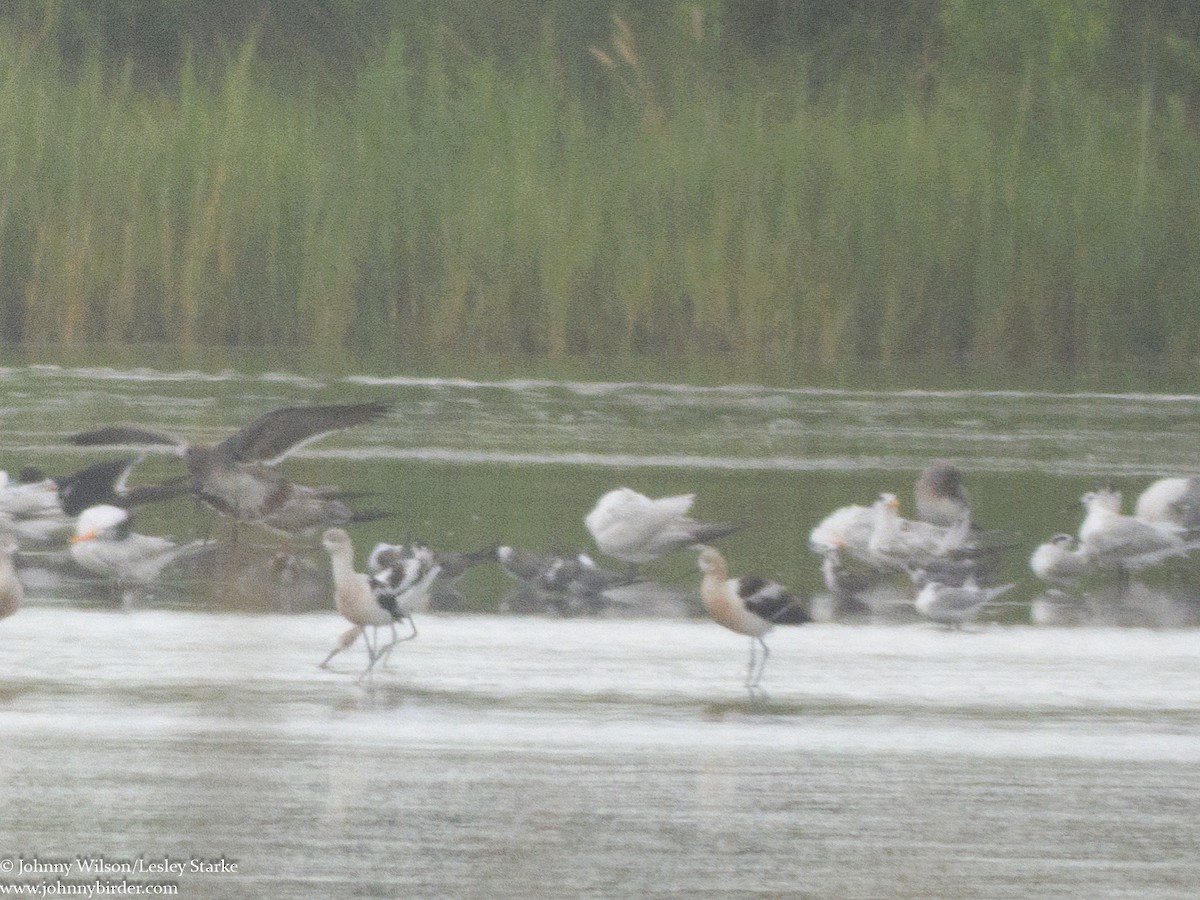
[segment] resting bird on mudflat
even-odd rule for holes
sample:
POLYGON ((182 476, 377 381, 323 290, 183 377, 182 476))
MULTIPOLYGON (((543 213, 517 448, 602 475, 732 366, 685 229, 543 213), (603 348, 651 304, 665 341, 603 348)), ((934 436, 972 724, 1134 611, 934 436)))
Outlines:
POLYGON ((1052 536, 1050 540, 1036 548, 1030 558, 1030 568, 1039 579, 1056 585, 1067 585, 1091 573, 1094 569, 1092 561, 1077 545, 1074 536, 1064 533, 1059 533, 1052 536))
POLYGON ((606 493, 584 519, 585 525, 602 553, 629 564, 633 573, 638 565, 656 560, 675 550, 712 541, 736 531, 740 526, 728 524, 709 524, 696 521, 688 515, 695 500, 694 494, 652 499, 626 486, 606 493))
POLYGON ((944 527, 952 527, 960 524, 963 520, 970 521, 971 515, 969 496, 964 485, 962 473, 957 467, 945 462, 935 462, 924 469, 916 481, 914 491, 918 517, 921 521, 944 527))
POLYGON ((376 420, 387 412, 391 405, 382 401, 351 404, 281 408, 268 413, 215 446, 191 445, 176 436, 134 427, 111 427, 74 435, 70 439, 75 445, 94 446, 121 444, 171 446, 186 459, 193 494, 220 512, 238 521, 262 525, 287 534, 296 534, 331 525, 347 524, 369 516, 356 516, 334 489, 309 487, 289 482, 271 468, 294 450, 333 431, 376 420))
POLYGON ((606 591, 635 583, 640 579, 628 573, 614 573, 601 568, 585 553, 568 556, 558 556, 503 546, 494 552, 506 575, 518 582, 520 586, 505 605, 510 611, 525 612, 551 611, 563 616, 597 614, 614 602, 606 596, 606 591))
POLYGON ((203 551, 211 545, 200 540, 180 545, 166 538, 133 533, 128 511, 109 505, 100 505, 86 509, 77 519, 75 533, 70 539, 70 556, 80 567, 114 582, 118 587, 153 582, 167 566, 187 556, 203 551))
POLYGON ((901 569, 925 566, 933 560, 964 557, 971 549, 968 541, 969 520, 961 520, 952 527, 937 526, 930 523, 903 519, 899 514, 899 504, 895 495, 885 492, 873 506, 875 522, 868 545, 869 556, 880 566, 901 569))
POLYGON ((916 611, 932 622, 957 628, 975 620, 982 608, 1015 586, 1011 583, 991 588, 981 588, 971 579, 959 588, 929 580, 921 589, 915 601, 916 611))
POLYGON ((1156 480, 1140 494, 1135 504, 1134 517, 1144 522, 1152 524, 1170 524, 1182 526, 1188 529, 1200 529, 1200 477, 1173 477, 1156 480))
POLYGON ((745 685, 752 690, 759 685, 770 651, 763 638, 777 624, 802 624, 811 620, 807 610, 794 595, 778 584, 757 576, 729 577, 726 560, 714 547, 703 547, 698 558, 698 566, 703 575, 701 586, 701 598, 706 611, 715 622, 732 631, 750 636, 751 650, 745 685))
POLYGON ((1080 551, 1095 566, 1133 571, 1153 565, 1173 556, 1184 556, 1196 546, 1185 541, 1185 526, 1167 522, 1148 522, 1120 513, 1121 495, 1119 491, 1100 490, 1086 493, 1080 500, 1087 511, 1078 534, 1080 551))

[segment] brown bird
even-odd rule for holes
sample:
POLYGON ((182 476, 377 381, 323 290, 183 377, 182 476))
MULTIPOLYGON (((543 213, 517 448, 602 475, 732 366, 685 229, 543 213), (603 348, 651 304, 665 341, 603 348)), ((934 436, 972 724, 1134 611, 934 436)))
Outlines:
POLYGON ((376 513, 355 514, 344 501, 344 495, 332 488, 316 488, 289 482, 272 468, 292 451, 333 431, 376 420, 390 410, 390 403, 377 402, 281 408, 268 413, 215 446, 192 445, 174 435, 135 427, 115 426, 73 435, 70 443, 83 446, 126 445, 169 445, 185 458, 193 494, 222 514, 241 522, 257 524, 291 535, 380 516, 376 513))
POLYGON ((809 613, 796 597, 778 584, 757 576, 729 577, 726 560, 714 547, 701 548, 697 564, 703 574, 701 597, 704 607, 714 621, 728 629, 751 637, 751 655, 745 685, 753 691, 761 680, 770 651, 763 638, 777 623, 800 624, 811 621, 809 613))

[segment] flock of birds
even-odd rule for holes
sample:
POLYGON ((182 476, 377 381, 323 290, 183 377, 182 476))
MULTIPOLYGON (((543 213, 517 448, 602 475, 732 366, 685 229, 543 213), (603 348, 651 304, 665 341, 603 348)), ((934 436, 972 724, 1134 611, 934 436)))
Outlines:
MULTIPOLYGON (((15 612, 24 592, 13 558, 24 545, 42 546, 69 531, 67 553, 75 565, 122 588, 154 582, 169 565, 212 552, 219 542, 206 537, 182 544, 132 530, 130 510, 152 502, 191 496, 233 523, 232 542, 243 527, 260 527, 283 537, 273 571, 281 574, 292 559, 291 543, 318 536, 330 559, 334 607, 350 624, 320 665, 363 640, 368 656, 360 681, 386 662, 395 646, 418 635, 413 616, 428 609, 435 594, 449 591, 471 567, 494 562, 519 585, 512 606, 569 615, 592 614, 617 603, 616 591, 643 583, 640 567, 679 550, 697 550, 701 603, 713 621, 751 640, 746 686, 756 690, 770 653, 764 638, 776 626, 877 612, 881 588, 894 604, 897 581, 911 586, 899 602, 918 616, 954 628, 970 623, 1015 585, 991 583, 1000 556, 1013 546, 1011 539, 977 528, 960 470, 938 462, 923 471, 915 484, 917 519, 903 519, 896 495, 885 492, 871 506, 853 505, 835 510, 811 530, 809 547, 821 557, 828 607, 821 613, 775 582, 759 576, 731 577, 725 558, 712 544, 739 529, 737 525, 692 519, 693 494, 652 499, 625 486, 605 493, 583 520, 600 553, 625 564, 623 572, 600 567, 587 552, 560 557, 507 546, 491 546, 471 553, 443 552, 418 543, 376 545, 359 573, 347 526, 385 515, 352 508, 356 495, 331 487, 302 485, 284 478, 275 466, 292 451, 331 432, 375 421, 389 412, 389 403, 370 402, 281 408, 268 413, 213 447, 195 445, 169 434, 132 427, 109 427, 70 436, 77 447, 139 447, 136 455, 100 462, 61 478, 26 469, 16 481, 0 472, 0 619, 15 612), (130 488, 129 475, 152 447, 167 447, 183 458, 187 472, 156 484, 130 488)), ((1086 513, 1077 535, 1057 534, 1033 552, 1029 567, 1049 588, 1033 613, 1034 622, 1062 624, 1082 603, 1077 587, 1098 574, 1115 575, 1119 581, 1200 548, 1200 478, 1169 478, 1156 481, 1138 499, 1132 516, 1121 513, 1121 493, 1105 488, 1082 497, 1086 513)))

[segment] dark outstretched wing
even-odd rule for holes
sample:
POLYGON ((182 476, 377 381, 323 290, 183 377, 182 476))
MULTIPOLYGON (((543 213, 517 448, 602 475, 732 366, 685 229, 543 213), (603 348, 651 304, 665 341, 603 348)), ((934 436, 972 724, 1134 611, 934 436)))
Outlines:
POLYGON ((236 461, 255 461, 271 464, 279 461, 289 452, 304 444, 331 432, 378 419, 390 410, 392 404, 385 402, 280 408, 267 413, 220 444, 217 450, 236 461))
POLYGON ((184 442, 177 436, 134 427, 113 426, 75 434, 68 438, 69 443, 79 446, 144 445, 184 446, 184 442))
POLYGON ((98 463, 56 480, 60 502, 66 515, 74 516, 91 506, 102 504, 112 504, 128 509, 147 503, 176 498, 190 493, 189 479, 184 475, 156 484, 127 488, 126 483, 130 472, 143 457, 133 456, 120 459, 98 463))

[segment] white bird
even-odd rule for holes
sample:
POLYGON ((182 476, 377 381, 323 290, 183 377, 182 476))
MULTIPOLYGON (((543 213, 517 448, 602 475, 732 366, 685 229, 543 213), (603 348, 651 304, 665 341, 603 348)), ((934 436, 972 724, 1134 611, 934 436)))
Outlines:
POLYGON ((778 623, 800 624, 811 620, 807 611, 797 598, 780 585, 757 576, 729 577, 726 560, 714 547, 703 547, 699 553, 698 566, 703 575, 701 586, 701 598, 706 611, 715 622, 734 632, 749 636, 751 650, 745 685, 752 690, 760 683, 770 651, 762 638, 778 623))
POLYGON ((23 601, 24 597, 23 587, 16 575, 12 558, 18 547, 16 539, 9 535, 0 535, 0 619, 13 615, 17 610, 23 601))
POLYGON ((629 488, 624 487, 607 492, 583 520, 601 552, 634 566, 652 561, 681 548, 708 542, 734 532, 738 526, 726 524, 707 524, 696 521, 688 515, 696 497, 692 494, 652 499, 629 488))
POLYGON ((935 462, 923 470, 914 485, 914 494, 919 520, 943 527, 958 526, 963 520, 970 521, 971 515, 969 496, 963 483, 962 472, 956 467, 946 462, 935 462))
MULTIPOLYGON (((71 520, 62 510, 58 501, 55 482, 38 472, 31 480, 14 482, 6 471, 0 471, 0 533, 13 535, 22 541, 45 542, 71 527, 71 520)), ((29 477, 23 472, 22 479, 29 477)))
POLYGON ((149 583, 157 578, 164 568, 177 560, 207 548, 209 544, 201 539, 181 546, 166 538, 133 533, 128 511, 111 505, 97 505, 84 510, 77 519, 74 534, 70 539, 70 557, 82 568, 122 585, 149 583))
POLYGON ((1098 566, 1135 570, 1155 564, 1171 556, 1185 556, 1190 548, 1185 541, 1182 526, 1168 523, 1152 523, 1119 513, 1121 496, 1120 492, 1102 490, 1085 494, 1081 499, 1087 511, 1078 533, 1081 552, 1098 566))
MULTIPOLYGON (((354 569, 353 547, 349 534, 342 528, 330 528, 323 533, 322 543, 330 555, 334 589, 334 604, 338 612, 360 631, 368 651, 368 663, 359 680, 371 673, 376 663, 400 640, 408 640, 416 635, 415 627, 410 635, 404 638, 397 637, 395 622, 405 619, 411 621, 406 612, 397 608, 394 603, 390 607, 381 602, 374 592, 370 578, 354 569), (380 649, 378 629, 385 626, 392 630, 392 642, 380 649), (367 632, 367 626, 373 629, 370 636, 367 632)), ((320 665, 325 668, 333 656, 353 643, 357 636, 353 627, 342 635, 337 645, 320 665)))
POLYGON ((875 524, 875 512, 873 508, 859 505, 849 505, 838 509, 831 513, 810 531, 809 544, 813 552, 824 555, 832 551, 843 551, 863 561, 870 561, 869 544, 875 524))
POLYGON ((6 471, 0 470, 0 513, 15 518, 24 518, 62 515, 57 495, 57 485, 53 479, 42 477, 30 482, 14 482, 6 471))
POLYGON ((1050 540, 1036 548, 1029 561, 1031 570, 1041 580, 1056 584, 1066 584, 1091 573, 1094 569, 1092 561, 1075 543, 1073 536, 1065 533, 1059 533, 1052 536, 1050 540))
POLYGON ((1200 477, 1175 477, 1158 479, 1143 491, 1135 503, 1134 516, 1144 522, 1155 524, 1171 524, 1193 529, 1200 528, 1200 477))
POLYGON ((968 549, 969 519, 963 519, 955 526, 948 528, 922 522, 904 519, 899 514, 899 503, 894 494, 884 493, 874 505, 874 526, 868 545, 869 554, 879 565, 902 569, 922 566, 931 560, 939 559, 968 549))
POLYGON ((952 587, 936 581, 927 582, 918 594, 914 605, 918 613, 935 623, 958 627, 974 620, 983 607, 1012 588, 1014 584, 1007 584, 992 588, 981 588, 973 580, 969 580, 961 587, 952 587))

